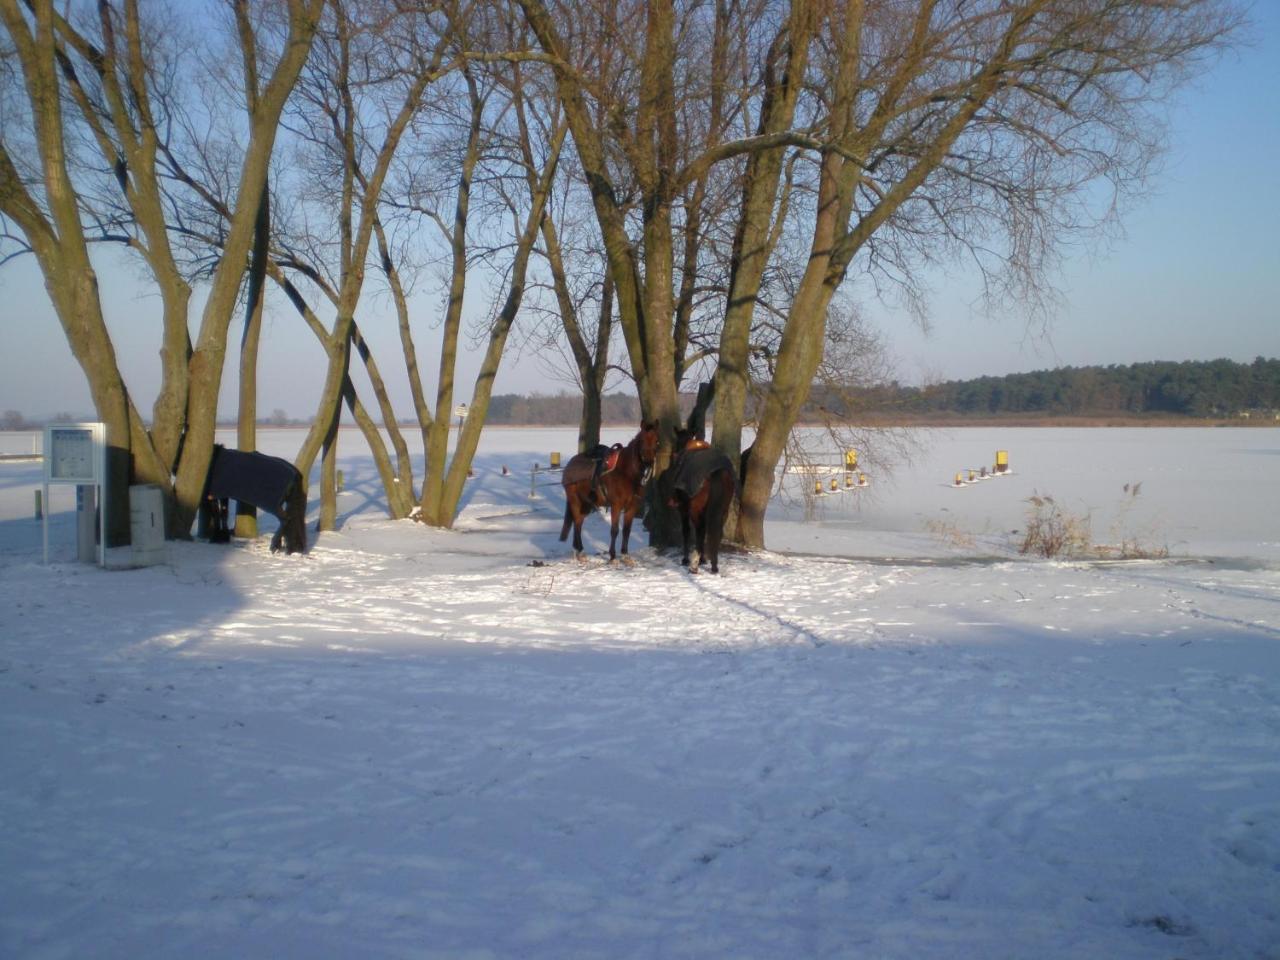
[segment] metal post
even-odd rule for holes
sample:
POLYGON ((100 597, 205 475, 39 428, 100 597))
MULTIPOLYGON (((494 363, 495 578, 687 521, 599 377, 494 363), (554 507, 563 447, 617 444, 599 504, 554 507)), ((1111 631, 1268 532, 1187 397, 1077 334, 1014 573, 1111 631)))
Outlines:
POLYGON ((88 484, 81 484, 76 486, 77 494, 77 561, 84 563, 93 563, 96 558, 96 551, 95 535, 97 526, 95 496, 96 486, 88 484))
POLYGON ((42 519, 43 515, 42 495, 41 490, 34 490, 35 506, 35 519, 38 521, 42 519))

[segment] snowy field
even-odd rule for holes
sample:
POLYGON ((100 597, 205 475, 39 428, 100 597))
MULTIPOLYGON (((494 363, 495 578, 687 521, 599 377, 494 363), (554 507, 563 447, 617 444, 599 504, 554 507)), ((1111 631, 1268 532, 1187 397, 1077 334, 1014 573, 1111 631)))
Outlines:
MULTIPOLYGON (((265 540, 227 547, 175 542, 160 567, 112 571, 75 563, 72 488, 51 492, 50 565, 41 564, 41 524, 32 519, 40 463, 0 461, 0 958, 975 958, 1280 958, 1280 429, 1259 429, 960 429, 923 434, 911 464, 887 473, 865 458, 869 487, 805 503, 802 474, 770 514, 768 552, 722 557, 722 576, 691 575, 636 536, 634 565, 607 565, 607 522, 588 520, 589 563, 577 564, 557 538, 564 503, 551 475, 539 474, 531 498, 529 465, 573 448, 573 431, 489 430, 455 531, 385 520, 375 475, 356 435, 344 436, 343 531, 321 536, 304 557, 270 556, 265 540), (1031 494, 1048 494, 1091 521, 1094 539, 1169 549, 1164 561, 1058 562, 1022 558, 1013 550, 1031 494), (1008 449, 1013 475, 955 488, 955 472, 992 464, 996 449, 1008 449)), ((292 457, 302 434, 265 431, 261 448, 292 457)), ((0 454, 30 451, 29 435, 0 435, 0 454)))

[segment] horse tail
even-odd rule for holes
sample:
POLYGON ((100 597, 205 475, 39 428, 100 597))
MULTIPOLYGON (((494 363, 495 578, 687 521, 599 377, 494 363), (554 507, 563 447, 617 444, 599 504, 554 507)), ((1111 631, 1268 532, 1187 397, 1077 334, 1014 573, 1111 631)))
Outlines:
POLYGON ((563 543, 567 538, 570 530, 573 524, 573 516, 566 496, 566 502, 564 518, 562 529, 560 533, 559 540, 563 543))

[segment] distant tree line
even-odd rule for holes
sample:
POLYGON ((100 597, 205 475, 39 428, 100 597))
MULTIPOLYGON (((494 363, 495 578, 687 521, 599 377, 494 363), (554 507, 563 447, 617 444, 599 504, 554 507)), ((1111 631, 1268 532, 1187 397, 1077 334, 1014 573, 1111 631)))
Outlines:
POLYGON ((1259 357, 1249 364, 1227 360, 1137 363, 1129 365, 1070 367, 912 387, 894 383, 821 395, 815 390, 811 405, 857 416, 857 409, 840 409, 846 406, 877 413, 951 413, 965 415, 1033 414, 1056 415, 1126 414, 1166 414, 1199 417, 1227 417, 1249 412, 1280 411, 1280 359, 1259 357))
POLYGON ((73 423, 93 420, 92 415, 75 415, 65 412, 60 412, 46 419, 28 419, 22 412, 15 410, 7 410, 0 414, 0 431, 14 432, 38 430, 49 424, 73 423))
MULTIPOLYGON (((561 393, 556 395, 535 394, 530 396, 511 394, 497 395, 492 398, 487 417, 489 423, 501 425, 576 425, 580 422, 582 399, 580 394, 561 393)), ((641 401, 637 395, 615 392, 601 396, 602 423, 606 425, 628 425, 633 427, 643 419, 641 401)), ((696 394, 683 392, 678 397, 678 406, 683 416, 687 416, 696 402, 696 394)))
MULTIPOLYGON (((1247 365, 1227 360, 1172 362, 1148 362, 1125 365, 1072 367, 954 381, 914 388, 894 382, 868 387, 829 387, 816 384, 800 421, 817 422, 830 414, 854 420, 865 414, 952 414, 978 416, 1009 414, 1075 415, 1162 414, 1196 417, 1221 417, 1280 412, 1280 359, 1259 357, 1247 365)), ((578 425, 581 414, 581 394, 563 392, 555 395, 500 394, 492 397, 486 421, 506 426, 578 425)), ((643 416, 638 396, 616 392, 601 397, 602 423, 612 425, 639 423, 643 416)), ((26 419, 20 411, 9 410, 0 414, 0 431, 39 429, 46 421, 26 419)), ((258 422, 265 426, 308 426, 309 420, 292 418, 279 407, 258 422)), ((680 393, 679 406, 686 416, 696 402, 693 393, 680 393)), ((86 419, 62 412, 48 419, 51 424, 86 419)))

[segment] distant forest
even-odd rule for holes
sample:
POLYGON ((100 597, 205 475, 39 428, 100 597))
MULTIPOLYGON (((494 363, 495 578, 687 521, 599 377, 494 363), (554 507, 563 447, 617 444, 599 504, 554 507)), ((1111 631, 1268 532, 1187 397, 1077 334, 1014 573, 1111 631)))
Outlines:
MULTIPOLYGON (((815 387, 801 421, 814 422, 833 415, 855 421, 862 417, 891 418, 953 417, 957 419, 1025 415, 1042 416, 1151 416, 1232 419, 1272 419, 1280 410, 1280 359, 1259 357, 1247 365, 1224 359, 1202 362, 1150 362, 1127 365, 1072 367, 914 387, 897 384, 840 389, 815 387)), ((497 425, 577 425, 582 399, 572 392, 554 395, 496 395, 492 399, 487 422, 497 425)), ((636 396, 616 392, 602 398, 605 424, 631 424, 640 422, 640 406, 636 396)), ((43 424, 25 420, 17 410, 0 413, 0 430, 35 429, 43 424)), ((279 409, 259 422, 273 426, 302 425, 279 409)), ((692 408, 694 397, 681 396, 685 415, 692 408)), ((61 413, 52 422, 77 419, 61 413)))
MULTIPOLYGON (((1258 358, 1248 365, 1228 360, 1140 363, 1128 365, 1073 367, 912 387, 893 383, 881 386, 838 389, 815 387, 803 420, 820 419, 825 412, 856 419, 865 415, 947 415, 977 417, 1027 414, 1045 416, 1154 415, 1217 418, 1255 417, 1280 412, 1280 359, 1258 358)), ((576 395, 566 393, 552 396, 501 395, 493 397, 488 422, 502 425, 577 424, 582 400, 576 395)), ((604 398, 605 423, 633 423, 641 419, 638 398, 616 392, 604 398)), ((683 398, 687 409, 692 405, 692 396, 683 398)))
POLYGON ((1072 367, 906 388, 897 384, 842 392, 841 400, 830 394, 813 402, 839 412, 856 412, 936 414, 943 413, 979 416, 1010 414, 1067 415, 1148 414, 1227 418, 1280 412, 1280 359, 1258 357, 1250 365, 1226 360, 1174 362, 1149 362, 1127 365, 1072 367))

